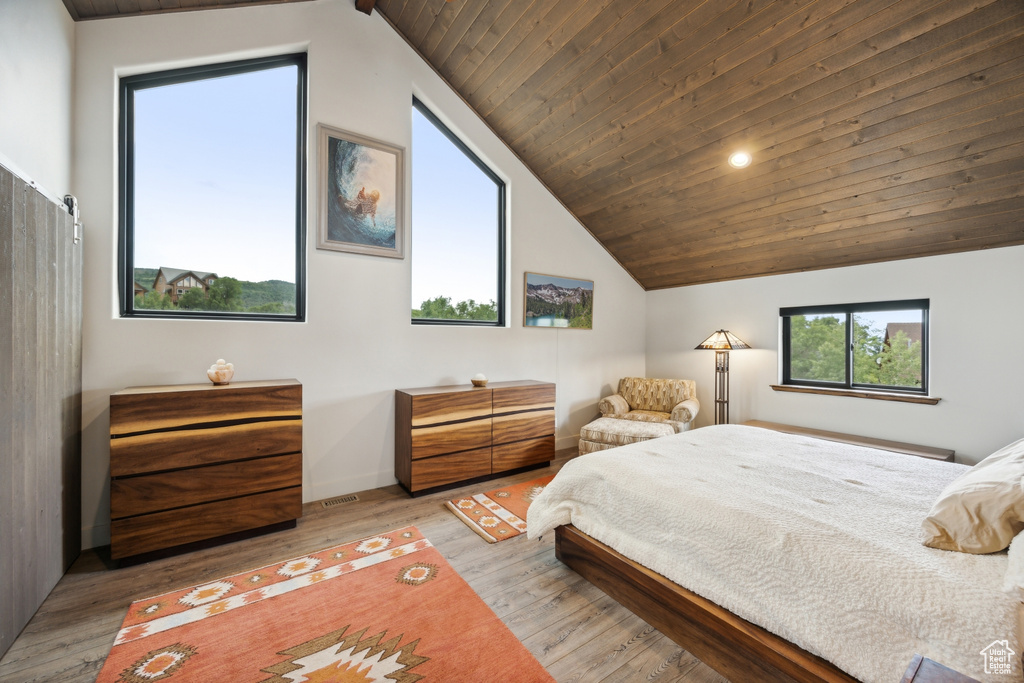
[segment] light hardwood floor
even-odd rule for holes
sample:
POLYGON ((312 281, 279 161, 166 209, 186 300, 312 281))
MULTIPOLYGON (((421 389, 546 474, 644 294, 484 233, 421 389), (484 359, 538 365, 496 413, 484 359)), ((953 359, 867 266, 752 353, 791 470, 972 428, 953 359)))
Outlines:
POLYGON ((553 466, 413 499, 396 486, 360 492, 358 501, 325 509, 317 502, 306 504, 297 528, 130 567, 112 569, 108 548, 86 551, 66 573, 0 663, 0 682, 94 682, 131 601, 206 581, 395 528, 415 524, 432 542, 456 570, 559 682, 722 682, 726 680, 555 559, 552 533, 535 542, 524 536, 488 545, 442 506, 446 500, 553 473, 575 453, 574 449, 559 452, 553 466))

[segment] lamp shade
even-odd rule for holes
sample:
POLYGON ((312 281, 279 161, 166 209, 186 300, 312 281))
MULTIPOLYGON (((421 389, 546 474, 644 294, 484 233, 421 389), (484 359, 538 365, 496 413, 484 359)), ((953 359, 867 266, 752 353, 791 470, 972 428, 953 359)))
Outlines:
POLYGON ((751 347, 727 330, 718 330, 694 348, 696 349, 719 350, 728 350, 749 349, 751 347))

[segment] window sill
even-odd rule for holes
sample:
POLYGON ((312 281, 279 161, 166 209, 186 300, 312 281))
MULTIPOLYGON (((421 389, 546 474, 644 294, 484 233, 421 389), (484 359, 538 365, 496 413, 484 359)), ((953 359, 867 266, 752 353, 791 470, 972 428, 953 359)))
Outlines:
POLYGON ((802 386, 773 384, 769 386, 775 391, 829 395, 901 402, 932 405, 937 404, 941 399, 937 397, 889 392, 825 388, 802 386))

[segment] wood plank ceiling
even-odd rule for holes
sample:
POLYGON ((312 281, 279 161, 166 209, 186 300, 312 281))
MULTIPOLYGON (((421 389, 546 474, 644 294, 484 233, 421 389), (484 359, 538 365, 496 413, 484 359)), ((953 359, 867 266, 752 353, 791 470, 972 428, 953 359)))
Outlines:
POLYGON ((1024 4, 1018 0, 557 0, 377 0, 376 7, 491 126, 645 288, 652 289, 1024 243, 1024 4), (753 154, 753 164, 739 171, 725 163, 730 153, 741 148, 753 154))
POLYGON ((186 11, 258 5, 281 4, 292 2, 304 2, 309 0, 62 0, 73 20, 99 19, 119 16, 186 11))
MULTIPOLYGON (((645 288, 652 289, 964 251, 1024 243, 1024 2, 1014 0, 377 0, 376 7, 645 288), (725 160, 741 148, 753 154, 752 165, 733 170, 725 160)), ((119 5, 168 5, 168 0, 116 0, 119 5)), ((230 4, 230 0, 170 0, 182 4, 230 4)), ((64 0, 77 6, 102 0, 64 0)))

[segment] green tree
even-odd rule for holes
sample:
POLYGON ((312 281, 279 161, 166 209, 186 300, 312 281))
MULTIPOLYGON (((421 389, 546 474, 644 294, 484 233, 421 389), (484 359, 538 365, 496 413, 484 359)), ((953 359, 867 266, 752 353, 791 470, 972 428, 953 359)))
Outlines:
POLYGON ((412 310, 412 318, 451 320, 473 320, 494 321, 498 319, 496 304, 492 299, 489 303, 478 303, 471 299, 452 304, 450 297, 439 296, 421 303, 420 308, 412 310))
POLYGON ((177 305, 179 309, 186 310, 208 310, 206 296, 204 292, 201 288, 197 287, 188 290, 178 297, 177 305))
POLYGON ((238 280, 230 277, 222 277, 215 280, 210 286, 206 295, 208 310, 215 311, 239 311, 244 310, 241 297, 242 288, 238 280))
POLYGON ((135 296, 134 308, 138 310, 166 310, 173 309, 174 305, 169 295, 160 293, 152 289, 144 295, 139 295, 135 296))
POLYGON ((878 380, 881 385, 899 387, 913 387, 921 385, 922 354, 920 341, 911 342, 903 330, 899 330, 896 335, 889 340, 889 344, 884 346, 880 354, 878 380))
POLYGON ((568 326, 571 328, 577 328, 588 329, 592 328, 592 309, 588 309, 570 318, 568 326))
POLYGON ((800 315, 790 318, 790 374, 792 378, 823 381, 845 382, 845 321, 831 315, 811 317, 800 315))
POLYGON ((433 319, 454 319, 456 315, 455 309, 452 307, 450 298, 439 296, 432 299, 422 302, 419 309, 413 309, 413 317, 433 319))
POLYGON ((295 307, 290 304, 286 304, 279 302, 270 302, 264 304, 247 308, 248 312, 255 313, 284 314, 293 314, 295 311, 295 307))
POLYGON ((241 288, 242 307, 250 311, 257 307, 271 303, 280 303, 286 312, 290 306, 293 312, 296 301, 296 288, 294 283, 277 280, 271 280, 259 282, 252 282, 240 280, 241 288))
POLYGON ((242 287, 239 281, 229 277, 223 277, 214 281, 206 292, 198 287, 190 289, 180 296, 178 300, 178 308, 185 310, 212 311, 222 312, 229 311, 245 311, 241 296, 242 287))
POLYGON ((854 383, 863 384, 878 384, 879 355, 883 348, 883 338, 874 332, 870 327, 859 322, 856 315, 853 316, 854 323, 853 336, 854 350, 853 365, 854 383))

